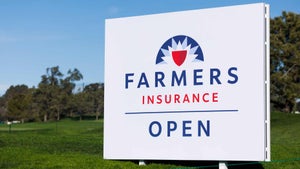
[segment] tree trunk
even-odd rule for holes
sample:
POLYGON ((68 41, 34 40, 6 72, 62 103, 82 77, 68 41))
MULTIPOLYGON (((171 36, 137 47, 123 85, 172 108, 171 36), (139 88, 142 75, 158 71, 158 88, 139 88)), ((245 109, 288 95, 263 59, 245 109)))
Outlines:
POLYGON ((57 115, 57 121, 61 120, 60 119, 60 112, 58 110, 57 115))
POLYGON ((71 119, 73 116, 73 111, 71 109, 70 114, 71 119))
POLYGON ((96 115, 96 120, 99 120, 99 114, 100 114, 97 110, 96 115))
POLYGON ((47 114, 44 114, 44 122, 47 122, 47 114))
POLYGON ((292 113, 293 105, 289 103, 286 103, 285 106, 284 111, 287 113, 292 113))

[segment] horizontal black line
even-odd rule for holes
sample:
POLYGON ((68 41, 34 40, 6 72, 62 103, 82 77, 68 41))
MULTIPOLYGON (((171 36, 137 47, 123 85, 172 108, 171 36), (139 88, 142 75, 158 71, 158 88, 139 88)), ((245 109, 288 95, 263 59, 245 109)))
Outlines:
POLYGON ((164 111, 148 112, 125 112, 126 115, 133 115, 150 114, 174 114, 191 113, 199 113, 210 112, 214 113, 223 112, 238 112, 238 110, 236 109, 223 109, 219 110, 198 110, 182 111, 164 111))

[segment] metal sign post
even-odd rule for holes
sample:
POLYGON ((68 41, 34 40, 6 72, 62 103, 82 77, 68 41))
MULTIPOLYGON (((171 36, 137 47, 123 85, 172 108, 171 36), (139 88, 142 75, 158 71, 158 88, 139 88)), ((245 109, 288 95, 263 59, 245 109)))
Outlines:
POLYGON ((226 162, 219 162, 219 169, 228 169, 227 164, 226 162))
POLYGON ((145 166, 146 164, 147 163, 143 160, 139 160, 139 166, 145 166))

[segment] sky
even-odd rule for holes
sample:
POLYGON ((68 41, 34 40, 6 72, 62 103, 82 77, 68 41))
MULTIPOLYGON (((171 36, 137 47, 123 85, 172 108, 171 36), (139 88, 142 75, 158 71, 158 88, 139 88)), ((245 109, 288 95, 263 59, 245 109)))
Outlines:
MULTIPOLYGON (((0 97, 12 85, 19 85, 24 84, 30 87, 37 87, 42 75, 46 74, 46 68, 59 66, 61 72, 66 75, 68 70, 76 68, 83 74, 83 79, 77 84, 104 83, 104 45, 105 19, 144 15, 171 12, 210 8, 263 2, 254 0, 151 0, 0 0, 0 97)), ((282 11, 288 11, 300 14, 300 1, 296 0, 278 1, 266 0, 264 3, 270 4, 271 18, 282 15, 282 11)))

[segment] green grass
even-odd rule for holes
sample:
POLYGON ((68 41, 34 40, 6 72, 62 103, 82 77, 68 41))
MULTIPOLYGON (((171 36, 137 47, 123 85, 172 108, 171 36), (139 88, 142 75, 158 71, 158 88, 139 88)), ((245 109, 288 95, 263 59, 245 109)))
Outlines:
POLYGON ((272 161, 269 163, 264 163, 263 165, 265 169, 272 169, 276 168, 281 169, 295 169, 300 168, 300 114, 285 114, 277 112, 273 112, 271 115, 271 157, 272 161))
MULTIPOLYGON (((98 169, 114 169, 119 168, 130 169, 134 168, 151 169, 166 169, 213 168, 217 168, 217 162, 201 162, 155 161, 149 162, 148 166, 138 166, 136 161, 127 161, 103 160, 103 120, 97 121, 81 121, 63 120, 59 122, 37 123, 13 124, 10 133, 8 126, 4 124, 0 124, 0 168, 19 169, 34 169, 38 168, 51 169, 79 168, 98 169)), ((272 161, 267 163, 264 162, 260 163, 243 163, 237 162, 233 163, 229 163, 229 168, 251 168, 280 169, 291 169, 300 168, 300 115, 288 114, 273 112, 271 115, 272 119, 271 124, 271 151, 272 161)))
POLYGON ((55 122, 49 123, 38 123, 16 124, 13 125, 10 133, 7 125, 1 125, 0 130, 0 168, 101 168, 101 164, 100 160, 102 156, 102 134, 103 128, 102 122, 88 121, 77 122, 71 121, 63 121, 56 123, 55 122))

